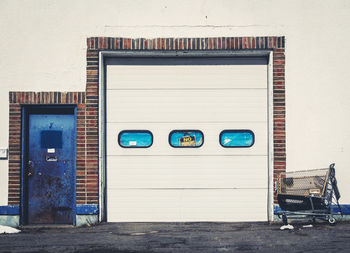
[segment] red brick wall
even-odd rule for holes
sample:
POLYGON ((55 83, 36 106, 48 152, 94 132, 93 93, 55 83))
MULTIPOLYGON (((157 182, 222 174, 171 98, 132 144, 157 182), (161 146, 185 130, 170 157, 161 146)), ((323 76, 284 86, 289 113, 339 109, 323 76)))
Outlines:
POLYGON ((274 178, 280 172, 286 170, 285 127, 285 57, 284 53, 285 43, 284 37, 229 37, 207 38, 175 38, 139 39, 97 37, 87 38, 87 75, 86 92, 9 92, 9 99, 10 104, 9 125, 9 193, 8 200, 10 205, 20 205, 20 197, 21 127, 21 106, 29 104, 77 104, 77 186, 76 190, 77 198, 77 204, 98 204, 98 95, 99 79, 98 75, 99 55, 99 50, 135 50, 140 51, 155 50, 159 51, 166 50, 254 50, 265 49, 272 50, 274 58, 273 65, 273 82, 274 160, 274 178))
POLYGON ((87 39, 88 54, 94 52, 101 50, 179 50, 245 50, 249 49, 253 50, 260 49, 266 49, 277 50, 281 53, 285 46, 284 37, 228 37, 206 38, 168 38, 146 39, 140 38, 136 39, 124 38, 96 37, 92 37, 87 39))
POLYGON ((98 120, 98 100, 99 96, 98 81, 98 52, 92 52, 88 50, 87 53, 87 72, 86 95, 86 117, 85 121, 86 127, 86 155, 85 159, 86 163, 86 193, 87 195, 85 201, 79 202, 78 200, 77 204, 98 204, 99 200, 98 177, 99 179, 98 170, 99 137, 98 120))
MULTIPOLYGON (((274 183, 277 179, 277 175, 281 172, 286 172, 286 126, 285 117, 286 113, 285 96, 285 58, 284 49, 274 49, 273 56, 274 59, 273 64, 273 109, 274 125, 273 124, 274 133, 274 183)), ((276 204, 277 202, 276 194, 274 200, 276 204)))

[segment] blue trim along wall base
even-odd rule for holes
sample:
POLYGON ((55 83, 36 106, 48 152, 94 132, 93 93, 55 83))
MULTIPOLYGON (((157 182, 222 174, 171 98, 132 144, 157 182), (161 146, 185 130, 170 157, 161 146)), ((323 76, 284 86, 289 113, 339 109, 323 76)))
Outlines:
MULTIPOLYGON (((87 215, 98 214, 99 212, 98 205, 96 204, 91 204, 89 205, 76 205, 76 213, 79 215, 87 215)), ((6 206, 0 206, 0 215, 19 215, 19 206, 15 205, 10 205, 6 206)))
POLYGON ((76 226, 90 226, 98 223, 99 206, 96 204, 86 204, 84 205, 76 205, 76 226))
MULTIPOLYGON (((350 205, 340 205, 342 213, 345 215, 350 215, 350 205)), ((338 213, 340 211, 338 207, 339 206, 334 205, 336 206, 332 206, 333 211, 334 213, 338 213)))
POLYGON ((79 215, 97 215, 99 212, 99 208, 97 204, 87 204, 83 205, 76 205, 76 214, 79 215))
POLYGON ((19 215, 19 206, 17 205, 10 205, 6 206, 0 206, 0 215, 19 215))
MULTIPOLYGON (((344 214, 342 215, 350 215, 350 205, 340 205, 342 213, 344 214)), ((278 205, 274 205, 274 214, 277 215, 278 213, 279 212, 283 211, 278 205)), ((339 212, 339 209, 337 205, 332 205, 333 212, 335 213, 335 214, 339 212)))
POLYGON ((2 225, 12 227, 19 227, 20 219, 19 210, 19 206, 17 205, 9 205, 5 206, 0 206, 0 225, 2 225))
MULTIPOLYGON (((92 204, 88 205, 76 205, 76 226, 80 226, 97 224, 98 220, 99 208, 97 204, 92 204)), ((8 205, 6 206, 0 206, 0 225, 2 225, 14 227, 18 227, 20 224, 20 209, 18 205, 8 205)))

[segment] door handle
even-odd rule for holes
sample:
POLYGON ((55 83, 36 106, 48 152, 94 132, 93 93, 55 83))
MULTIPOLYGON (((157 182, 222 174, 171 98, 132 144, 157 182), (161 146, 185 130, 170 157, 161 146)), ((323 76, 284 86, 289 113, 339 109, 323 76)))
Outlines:
POLYGON ((33 176, 34 172, 33 162, 29 160, 28 162, 27 175, 29 177, 33 176))

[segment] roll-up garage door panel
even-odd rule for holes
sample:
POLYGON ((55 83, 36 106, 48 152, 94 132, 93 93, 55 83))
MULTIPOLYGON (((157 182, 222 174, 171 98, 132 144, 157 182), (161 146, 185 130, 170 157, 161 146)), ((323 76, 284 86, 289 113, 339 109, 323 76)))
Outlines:
POLYGON ((227 120, 244 121, 267 121, 267 93, 266 89, 239 89, 237 90, 173 90, 169 91, 159 90, 110 90, 107 94, 107 109, 108 113, 107 122, 180 122, 223 121, 227 120))
POLYGON ((114 193, 112 197, 108 198, 108 202, 113 204, 113 212, 108 212, 108 220, 119 221, 207 221, 254 221, 267 219, 266 209, 266 205, 261 205, 261 202, 266 203, 267 199, 267 192, 248 189, 177 189, 159 190, 136 189, 132 190, 119 190, 114 193))
POLYGON ((267 65, 197 66, 108 66, 107 79, 107 221, 261 221, 267 219, 267 110, 267 65), (126 149, 119 147, 117 140, 118 132, 127 129, 143 129, 153 131, 154 143, 149 149, 126 149), (170 147, 168 140, 169 132, 175 129, 200 129, 204 134, 204 145, 199 148, 178 149, 170 147), (251 129, 255 134, 255 145, 250 148, 222 148, 219 143, 219 133, 225 129, 251 129))
POLYGON ((199 89, 207 88, 211 89, 254 88, 266 88, 267 78, 266 65, 251 65, 247 67, 246 65, 233 65, 187 66, 125 66, 107 65, 107 90, 114 89, 199 89))
POLYGON ((251 155, 266 155, 267 151, 267 122, 248 122, 246 123, 165 123, 109 123, 107 126, 107 144, 108 156, 113 155, 180 155, 251 155), (154 135, 152 147, 145 149, 129 149, 123 148, 118 145, 118 136, 119 132, 126 129, 145 129, 150 130, 154 135), (219 142, 219 133, 225 129, 251 129, 255 134, 255 144, 250 148, 223 148, 219 142), (176 129, 197 129, 202 131, 204 135, 204 144, 199 148, 188 148, 184 149, 171 147, 168 141, 169 133, 176 129))
POLYGON ((202 157, 184 156, 156 157, 152 156, 144 157, 140 157, 113 156, 108 158, 108 174, 109 178, 113 178, 113 185, 110 185, 110 192, 122 188, 224 188, 243 188, 262 189, 266 188, 267 176, 266 167, 267 161, 267 156, 256 157, 242 156, 220 156, 202 157))

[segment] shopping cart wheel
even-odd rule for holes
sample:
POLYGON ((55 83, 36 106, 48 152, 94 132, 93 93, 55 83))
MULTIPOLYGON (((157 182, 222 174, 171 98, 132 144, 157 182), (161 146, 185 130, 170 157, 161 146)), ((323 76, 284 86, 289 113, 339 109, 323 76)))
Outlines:
POLYGON ((328 220, 329 224, 333 226, 336 225, 336 219, 332 217, 331 216, 328 220))

